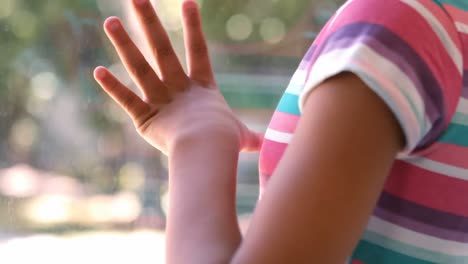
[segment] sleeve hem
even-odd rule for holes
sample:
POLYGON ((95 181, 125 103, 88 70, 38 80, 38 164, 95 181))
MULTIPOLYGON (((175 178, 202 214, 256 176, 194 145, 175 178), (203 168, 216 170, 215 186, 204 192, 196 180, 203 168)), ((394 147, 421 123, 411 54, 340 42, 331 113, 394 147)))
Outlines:
MULTIPOLYGON (((350 64, 348 67, 334 67, 334 70, 324 71, 322 67, 320 74, 312 71, 303 90, 299 96, 299 109, 302 114, 303 112, 303 108, 309 94, 320 84, 326 80, 341 73, 350 72, 357 76, 374 92, 381 98, 390 109, 396 118, 404 134, 406 140, 406 144, 403 150, 398 153, 397 158, 402 159, 408 157, 417 146, 422 134, 421 131, 415 131, 409 128, 408 121, 412 120, 416 122, 417 118, 410 114, 405 115, 404 113, 414 113, 410 106, 404 103, 396 104, 389 99, 390 98, 386 91, 380 88, 377 81, 363 72, 353 68, 350 64)), ((321 67, 321 65, 316 65, 316 67, 321 67)))

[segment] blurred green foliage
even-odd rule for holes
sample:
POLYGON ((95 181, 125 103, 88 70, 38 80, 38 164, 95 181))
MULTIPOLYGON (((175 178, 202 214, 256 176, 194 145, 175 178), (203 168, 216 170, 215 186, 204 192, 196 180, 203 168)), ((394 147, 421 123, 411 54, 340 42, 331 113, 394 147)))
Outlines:
MULTIPOLYGON (((45 171, 55 171, 75 178, 86 184, 89 192, 100 193, 111 193, 120 189, 115 178, 126 161, 137 160, 144 168, 154 174, 163 175, 165 170, 154 151, 141 147, 136 135, 129 132, 128 120, 109 98, 102 93, 92 78, 92 71, 96 65, 115 65, 118 59, 101 29, 102 21, 109 14, 125 16, 126 12, 120 10, 121 2, 117 0, 0 0, 0 169, 20 163, 25 163, 45 171)), ((343 0, 200 0, 205 32, 212 46, 221 47, 212 59, 216 72, 221 74, 218 82, 229 103, 238 108, 272 109, 278 98, 300 59, 300 55, 292 56, 287 54, 301 54, 330 15, 343 0), (281 42, 287 33, 289 38, 286 44, 281 42), (257 49, 250 49, 252 44, 258 45, 257 49), (280 56, 276 55, 277 50, 284 53, 280 56), (265 76, 272 77, 266 81, 265 76)), ((144 191, 154 196, 159 195, 158 190, 148 184, 144 191)), ((142 197, 146 204, 155 203, 150 198, 142 197)), ((177 0, 164 0, 175 5, 177 0)), ((180 35, 180 31, 171 34, 180 35)))
MULTIPOLYGON (((92 69, 97 65, 108 65, 116 59, 101 31, 101 24, 104 17, 99 8, 99 0, 0 0, 0 59, 0 139, 0 160, 4 163, 13 162, 11 155, 11 147, 8 141, 11 132, 10 129, 17 120, 25 117, 37 119, 27 108, 32 95, 30 81, 34 74, 45 71, 55 73, 60 79, 60 89, 72 89, 78 100, 84 102, 82 112, 90 126, 97 131, 113 130, 118 124, 108 117, 102 110, 102 103, 109 99, 102 97, 92 78, 92 69)), ((310 9, 312 2, 308 0, 272 0, 235 0, 227 1, 201 0, 203 19, 206 33, 211 42, 230 43, 238 44, 261 41, 259 30, 259 23, 266 18, 275 18, 283 22, 287 30, 299 22, 310 9), (226 23, 235 14, 244 14, 251 20, 254 27, 251 34, 242 41, 230 39, 227 34, 226 23)), ((258 57, 238 59, 229 55, 221 58, 229 70, 243 67, 250 70, 248 65, 251 60, 253 67, 257 67, 258 57)), ((273 107, 275 98, 261 98, 261 93, 258 97, 259 106, 273 107)), ((337 5, 333 0, 315 1, 314 6, 333 7, 337 5)), ((119 1, 100 1, 103 3, 119 5, 119 1)), ((289 68, 296 63, 289 60, 284 65, 289 68)), ((253 103, 240 102, 238 106, 249 105, 253 103)), ((236 102, 237 98, 233 98, 232 102, 236 102)))
MULTIPOLYGON (((301 19, 306 11, 311 2, 310 0, 283 1, 261 0, 252 1, 250 0, 226 1, 210 0, 203 0, 202 16, 204 17, 204 29, 208 32, 208 36, 213 40, 220 41, 227 43, 232 42, 226 31, 226 24, 233 15, 242 14, 249 18, 252 24, 257 25, 263 20, 267 18, 278 18, 285 24, 286 28, 293 26, 297 21, 301 19)), ((247 38, 241 42, 245 43, 261 41, 259 30, 253 30, 252 34, 247 38)))
MULTIPOLYGON (((62 77, 64 82, 71 83, 78 79, 77 85, 67 87, 79 87, 84 94, 92 90, 88 82, 81 86, 80 78, 84 73, 89 74, 89 68, 99 61, 105 61, 106 56, 103 51, 101 38, 98 32, 99 13, 96 6, 96 1, 52 0, 0 0, 4 13, 0 20, 0 138, 5 139, 0 141, 0 160, 8 162, 9 145, 7 140, 12 126, 17 119, 27 117, 35 118, 27 110, 27 103, 31 96, 30 82, 33 74, 43 71, 53 72, 62 77)), ((85 76, 84 81, 90 78, 85 76)))
MULTIPOLYGON (((44 125, 46 117, 34 113, 37 104, 31 83, 34 76, 42 72, 52 72, 58 79, 59 84, 55 93, 59 95, 71 94, 78 105, 81 125, 96 134, 112 134, 117 138, 123 138, 122 122, 113 117, 108 108, 109 101, 96 86, 92 76, 92 69, 98 65, 109 65, 118 61, 101 29, 101 25, 105 15, 118 9, 120 1, 96 0, 0 0, 0 59, 0 168, 19 162, 30 163, 45 169, 68 168, 65 172, 78 176, 88 174, 87 167, 80 160, 81 150, 70 149, 70 146, 56 139, 48 126, 44 125), (17 153, 10 140, 13 132, 12 128, 18 120, 30 119, 37 128, 37 138, 25 153, 17 153), (65 163, 58 159, 44 163, 44 148, 51 156, 67 154, 70 159, 77 158, 73 163, 65 163), (79 152, 74 156, 73 151, 79 152)), ((261 24, 268 19, 274 19, 273 27, 283 25, 286 32, 305 20, 310 27, 296 30, 301 43, 282 47, 283 50, 298 50, 303 51, 312 40, 310 34, 318 30, 325 17, 339 5, 340 0, 319 0, 315 1, 303 0, 231 0, 227 1, 207 0, 200 0, 205 31, 211 44, 222 45, 236 45, 213 58, 216 72, 233 74, 244 73, 253 74, 260 69, 263 75, 280 75, 287 76, 293 72, 300 58, 275 57, 276 48, 268 54, 258 55, 253 53, 238 55, 237 50, 252 42, 260 43, 259 50, 275 46, 271 44, 262 44, 261 24), (251 23, 251 27, 243 39, 233 39, 229 34, 229 20, 240 14, 251 23)), ((239 75, 237 83, 221 78, 219 83, 229 102, 236 107, 247 107, 270 108, 274 107, 283 87, 287 83, 287 79, 275 83, 258 81, 254 82, 239 75), (243 88, 240 93, 236 88, 243 88)), ((238 23, 234 31, 247 30, 238 23)), ((98 155, 92 164, 101 162, 98 155)), ((47 108, 48 101, 42 103, 42 108, 47 108)))

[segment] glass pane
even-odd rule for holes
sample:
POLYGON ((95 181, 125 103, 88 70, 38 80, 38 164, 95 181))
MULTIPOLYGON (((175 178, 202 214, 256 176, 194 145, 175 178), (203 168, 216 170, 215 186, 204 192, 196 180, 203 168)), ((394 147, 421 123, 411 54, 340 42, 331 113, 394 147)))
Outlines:
MULTIPOLYGON (((133 86, 101 28, 103 20, 110 15, 121 16, 137 43, 145 46, 127 1, 105 0, 0 0, 0 135, 0 259, 3 263, 160 263, 164 257, 163 252, 167 181, 166 158, 139 138, 128 118, 98 87, 91 76, 95 66, 107 65, 126 84, 133 86)), ((342 1, 334 0, 227 0, 200 0, 205 30, 218 83, 228 102, 242 119, 253 129, 264 131, 269 121, 270 116, 299 61, 322 26, 342 1)), ((257 199, 257 154, 242 154, 239 168, 237 205, 241 222, 245 225, 257 199)), ((181 1, 171 0, 153 1, 182 60, 184 53, 179 10, 181 1)), ((151 61, 147 46, 145 51, 151 61)))

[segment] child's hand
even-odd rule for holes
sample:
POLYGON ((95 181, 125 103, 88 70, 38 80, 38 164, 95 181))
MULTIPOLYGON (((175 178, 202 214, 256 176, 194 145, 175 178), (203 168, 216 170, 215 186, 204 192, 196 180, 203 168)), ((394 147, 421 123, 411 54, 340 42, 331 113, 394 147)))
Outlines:
POLYGON ((205 39, 202 31, 199 11, 196 2, 192 0, 186 0, 183 4, 183 20, 188 69, 188 76, 184 71, 175 54, 168 37, 157 16, 149 0, 133 0, 133 4, 141 26, 155 58, 158 68, 156 73, 126 32, 118 18, 113 17, 106 20, 104 27, 107 34, 117 51, 127 70, 143 93, 143 99, 140 98, 120 82, 105 68, 99 66, 95 71, 95 78, 106 92, 130 115, 140 135, 149 143, 167 155, 180 142, 188 140, 211 139, 219 139, 226 144, 238 144, 240 150, 247 150, 254 151, 259 149, 261 142, 261 137, 257 134, 252 132, 236 118, 221 94, 216 84, 210 63, 205 39))

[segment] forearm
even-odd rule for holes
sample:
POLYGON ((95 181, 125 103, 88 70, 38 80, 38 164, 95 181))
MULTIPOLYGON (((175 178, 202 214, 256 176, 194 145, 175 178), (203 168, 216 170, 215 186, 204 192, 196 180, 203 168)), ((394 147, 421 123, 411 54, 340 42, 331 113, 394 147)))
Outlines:
POLYGON ((225 140, 215 140, 206 136, 205 140, 186 141, 173 149, 169 157, 169 185, 170 203, 168 216, 167 237, 167 255, 168 263, 227 263, 234 254, 241 241, 241 236, 238 225, 235 206, 236 174, 238 155, 238 145, 229 143, 225 140))

